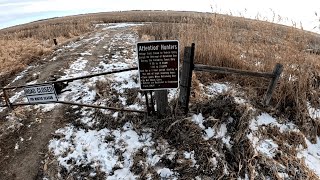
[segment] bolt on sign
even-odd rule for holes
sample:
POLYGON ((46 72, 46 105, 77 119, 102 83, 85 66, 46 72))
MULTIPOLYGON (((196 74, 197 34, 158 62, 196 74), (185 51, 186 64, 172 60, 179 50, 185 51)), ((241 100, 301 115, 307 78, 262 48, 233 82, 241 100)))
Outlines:
POLYGON ((179 42, 176 40, 169 41, 157 41, 141 42, 137 43, 138 60, 140 85, 141 90, 152 90, 171 89, 178 88, 179 84, 179 42))
POLYGON ((42 85, 26 86, 24 89, 25 94, 27 97, 29 103, 41 103, 58 101, 58 100, 53 84, 40 84, 42 85))

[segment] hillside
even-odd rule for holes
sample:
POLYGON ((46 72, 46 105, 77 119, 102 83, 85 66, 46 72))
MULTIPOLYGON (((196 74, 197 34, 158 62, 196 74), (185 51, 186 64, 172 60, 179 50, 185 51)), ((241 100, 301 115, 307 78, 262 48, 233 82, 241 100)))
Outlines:
MULTIPOLYGON (((161 119, 141 114, 54 104, 15 107, 13 111, 6 108, 0 108, 0 179, 320 179, 320 137, 319 64, 320 56, 314 53, 309 53, 308 49, 318 50, 320 43, 319 35, 276 24, 215 14, 203 13, 159 11, 131 11, 83 15, 47 20, 0 30, 1 83, 2 87, 38 83, 75 77, 137 66, 136 43, 140 41, 174 39, 180 42, 181 58, 185 46, 196 44, 195 59, 196 63, 270 73, 277 62, 285 66, 269 107, 261 103, 270 80, 229 75, 202 73, 194 73, 193 77, 190 108, 189 114, 184 116, 177 112, 177 99, 179 90, 170 90, 168 95, 171 109, 170 116, 161 119), (54 47, 52 39, 57 39, 59 45, 54 47)), ((145 110, 145 95, 139 90, 138 71, 132 71, 68 82, 58 96, 59 100, 140 110, 145 110)), ((10 101, 16 103, 27 102, 22 88, 17 88, 10 91, 10 101)))

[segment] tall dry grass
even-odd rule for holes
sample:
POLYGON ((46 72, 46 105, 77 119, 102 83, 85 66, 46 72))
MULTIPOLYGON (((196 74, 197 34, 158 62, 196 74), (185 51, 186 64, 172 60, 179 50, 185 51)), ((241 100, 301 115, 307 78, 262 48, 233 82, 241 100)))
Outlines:
POLYGON ((18 73, 31 63, 42 58, 50 53, 54 48, 53 39, 57 39, 59 44, 66 42, 72 39, 93 31, 95 30, 94 25, 100 23, 134 22, 165 22, 176 23, 185 21, 186 17, 192 16, 192 13, 182 13, 163 11, 130 11, 126 12, 116 12, 96 13, 84 15, 71 16, 59 18, 55 18, 33 22, 0 30, 0 63, 1 61, 0 70, 0 86, 5 86, 13 75, 18 73))
MULTIPOLYGON (((149 25, 142 26, 139 32, 140 36, 147 35, 151 36, 155 39, 179 39, 181 46, 181 54, 184 46, 188 46, 192 43, 196 43, 196 63, 256 71, 271 72, 276 63, 284 64, 284 71, 273 97, 269 111, 278 114, 286 114, 288 119, 293 121, 312 137, 320 134, 320 124, 319 120, 311 118, 308 111, 309 107, 319 108, 320 66, 319 62, 320 56, 306 53, 304 49, 311 47, 319 47, 320 37, 311 33, 288 27, 260 21, 208 13, 175 12, 167 11, 130 11, 128 12, 114 12, 72 16, 35 22, 28 24, 0 30, 0 58, 1 77, 8 77, 20 71, 29 64, 51 52, 54 46, 52 41, 54 37, 60 43, 93 31, 94 24, 101 23, 130 22, 156 22, 149 25)), ((270 80, 229 76, 222 76, 202 73, 197 75, 201 80, 209 82, 215 78, 228 78, 227 80, 241 85, 250 95, 250 100, 258 104, 263 97, 270 80)), ((1 85, 5 85, 4 81, 1 85)))
MULTIPOLYGON (((320 93, 319 89, 320 85, 320 56, 308 53, 303 51, 309 47, 319 46, 320 42, 320 36, 309 32, 302 31, 298 29, 280 25, 255 20, 217 15, 212 14, 200 17, 187 17, 186 21, 182 23, 166 23, 152 24, 141 28, 139 34, 142 35, 147 34, 155 39, 177 39, 181 42, 181 47, 188 46, 192 43, 196 43, 195 63, 227 67, 246 70, 266 72, 272 72, 276 63, 280 63, 284 65, 284 70, 273 96, 271 106, 265 109, 280 116, 286 115, 287 120, 295 122, 313 141, 320 133, 320 120, 311 118, 309 112, 310 107, 320 109, 320 93)), ((252 78, 235 76, 218 76, 213 74, 203 73, 198 73, 197 76, 204 83, 223 77, 237 84, 242 85, 243 89, 248 92, 249 98, 251 101, 259 105, 263 99, 269 82, 267 79, 252 78)))

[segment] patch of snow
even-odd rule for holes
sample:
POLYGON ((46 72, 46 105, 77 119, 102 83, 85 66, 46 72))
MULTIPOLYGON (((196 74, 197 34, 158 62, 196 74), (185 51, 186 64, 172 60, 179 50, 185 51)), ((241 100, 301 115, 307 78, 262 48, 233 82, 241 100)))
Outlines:
POLYGON ((20 73, 19 74, 19 75, 15 77, 15 78, 8 86, 18 80, 24 77, 26 73, 29 69, 33 68, 35 66, 28 66, 27 68, 20 73))
POLYGON ((320 177, 320 139, 318 136, 317 141, 317 143, 316 144, 312 144, 308 139, 305 139, 305 140, 307 144, 308 148, 298 153, 298 158, 304 158, 306 165, 311 169, 320 177))
POLYGON ((256 61, 255 66, 261 66, 263 64, 259 61, 256 61))
POLYGON ((231 88, 226 84, 220 83, 212 83, 211 85, 207 86, 207 89, 208 93, 212 94, 210 95, 219 94, 227 91, 231 88))
POLYGON ((140 136, 132 129, 133 127, 131 123, 126 123, 122 129, 116 130, 100 129, 102 130, 88 130, 78 129, 72 126, 67 127, 56 131, 57 134, 63 134, 64 138, 58 140, 54 139, 50 141, 49 148, 57 157, 59 164, 63 166, 69 170, 73 168, 73 165, 88 164, 92 164, 93 167, 99 167, 103 172, 110 173, 115 165, 119 165, 123 168, 114 174, 114 178, 121 177, 120 174, 125 172, 125 177, 131 177, 130 168, 133 163, 133 154, 142 147, 147 146, 152 146, 151 135, 147 133, 140 136), (106 136, 113 136, 114 140, 106 142, 106 136), (123 161, 119 161, 119 156, 123 157, 123 161), (121 154, 117 154, 116 152, 121 152, 121 154))
POLYGON ((112 116, 114 118, 118 118, 119 112, 115 112, 112 116))
POLYGON ((197 115, 195 113, 192 117, 192 121, 196 124, 199 125, 200 128, 205 129, 205 126, 203 125, 204 117, 203 118, 202 113, 201 113, 197 115))
POLYGON ((120 28, 128 27, 137 26, 143 25, 144 24, 129 23, 110 23, 108 27, 103 28, 103 30, 113 29, 120 28))
POLYGON ((88 61, 89 60, 84 60, 83 56, 82 58, 81 56, 79 59, 74 62, 74 63, 70 65, 70 69, 78 71, 81 71, 85 68, 88 61))
POLYGON ((137 179, 137 176, 136 176, 131 172, 129 168, 121 168, 123 169, 119 169, 113 172, 115 173, 111 176, 109 176, 108 175, 107 180, 133 180, 137 179))
POLYGON ((308 111, 311 118, 315 119, 320 118, 320 109, 316 109, 312 107, 311 106, 309 102, 308 104, 308 111))
POLYGON ((168 101, 170 102, 175 99, 177 99, 179 94, 177 93, 179 93, 178 89, 169 89, 168 92, 168 101))
POLYGON ((248 138, 251 142, 254 148, 255 147, 256 147, 259 141, 259 138, 253 135, 253 133, 251 133, 247 135, 248 138))
POLYGON ((205 129, 206 136, 205 139, 207 140, 214 136, 215 132, 211 127, 207 127, 209 128, 205 129))
POLYGON ((57 60, 57 57, 56 56, 54 57, 50 60, 48 61, 53 61, 57 60))
POLYGON ((154 153, 157 151, 153 149, 148 149, 147 152, 147 163, 152 166, 156 165, 156 162, 157 164, 160 160, 162 156, 154 153))
POLYGON ((225 137, 225 136, 227 132, 227 128, 225 123, 224 123, 222 124, 221 125, 221 126, 219 130, 217 132, 216 137, 225 137))
POLYGON ((92 53, 88 52, 84 52, 79 54, 82 56, 92 56, 92 53))
POLYGON ((261 115, 257 117, 257 119, 252 120, 250 126, 249 126, 252 131, 257 131, 259 127, 263 126, 272 125, 273 125, 280 128, 280 132, 291 131, 300 132, 300 131, 297 127, 297 126, 290 122, 291 123, 284 124, 278 123, 277 120, 268 114, 266 113, 262 113, 261 115))
POLYGON ((260 141, 257 147, 256 148, 257 150, 266 156, 270 158, 273 158, 274 157, 276 152, 278 148, 278 146, 274 141, 270 139, 268 139, 260 141))
POLYGON ((235 102, 238 104, 245 104, 247 101, 245 99, 238 97, 234 97, 235 102))
POLYGON ((113 63, 109 64, 103 63, 105 62, 100 62, 98 66, 92 69, 92 72, 96 72, 96 73, 100 72, 104 72, 120 70, 128 68, 130 68, 130 65, 126 63, 120 62, 113 63))
POLYGON ((145 147, 143 150, 146 154, 146 163, 150 166, 156 166, 156 165, 160 160, 163 156, 164 157, 168 158, 172 160, 175 156, 176 154, 176 150, 171 148, 169 148, 169 145, 167 141, 163 139, 161 139, 157 141, 157 145, 156 149, 150 148, 149 147, 145 147))
MULTIPOLYGON (((70 82, 66 88, 67 89, 71 89, 71 92, 69 92, 69 96, 60 96, 59 99, 64 100, 66 100, 74 102, 89 104, 91 104, 94 102, 96 95, 96 91, 87 86, 87 84, 83 84, 81 81, 77 80, 77 81, 70 82)), ((93 82, 92 80, 91 82, 93 82)))
POLYGON ((32 81, 25 84, 27 85, 32 85, 37 83, 37 80, 32 81))
POLYGON ((145 110, 145 107, 139 104, 135 103, 135 104, 130 105, 127 107, 128 109, 141 110, 145 110))
POLYGON ((289 175, 286 173, 278 173, 278 176, 281 178, 285 178, 283 179, 288 178, 289 178, 289 175))
POLYGON ((174 176, 178 174, 172 171, 168 168, 161 168, 163 169, 158 169, 157 172, 160 176, 162 178, 166 178, 164 179, 168 178, 173 179, 178 179, 174 176))
MULTIPOLYGON (((205 128, 205 127, 203 124, 205 120, 201 113, 199 115, 195 114, 193 115, 191 120, 196 124, 202 129, 203 129, 205 133, 203 136, 204 139, 207 140, 208 140, 213 137, 216 138, 221 138, 224 143, 225 143, 228 148, 232 148, 231 147, 230 141, 231 137, 227 135, 227 124, 224 123, 220 125, 221 126, 217 129, 213 129, 212 127, 205 128)), ((232 119, 229 120, 232 121, 232 119)))
POLYGON ((16 142, 15 147, 14 149, 17 150, 19 149, 19 145, 18 142, 16 142))
POLYGON ((82 42, 71 42, 66 45, 62 47, 65 49, 69 49, 73 50, 78 47, 81 46, 82 42))
POLYGON ((124 93, 124 89, 128 88, 132 89, 133 88, 139 88, 139 86, 138 82, 134 81, 133 77, 134 78, 138 78, 138 71, 128 71, 124 72, 113 74, 113 80, 117 83, 112 83, 112 87, 120 93, 120 94, 124 93))
POLYGON ((194 153, 196 152, 192 151, 190 152, 184 152, 184 156, 186 159, 190 159, 192 162, 192 164, 193 162, 192 167, 198 162, 195 160, 194 153))
POLYGON ((266 113, 262 113, 261 115, 257 117, 257 120, 252 120, 252 121, 250 125, 250 129, 254 131, 258 130, 258 127, 263 125, 276 124, 274 125, 278 124, 277 120, 268 114, 266 113))
POLYGON ((58 104, 51 103, 53 104, 43 104, 35 105, 34 107, 38 109, 41 109, 42 112, 49 112, 53 110, 58 104))

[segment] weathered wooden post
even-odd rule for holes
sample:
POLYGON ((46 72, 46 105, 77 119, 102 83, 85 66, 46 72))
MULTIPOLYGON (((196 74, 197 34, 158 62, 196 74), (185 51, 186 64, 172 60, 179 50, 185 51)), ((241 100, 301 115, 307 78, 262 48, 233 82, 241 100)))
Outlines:
POLYGON ((151 114, 151 112, 150 105, 148 99, 148 95, 147 91, 144 91, 145 99, 146 99, 147 113, 150 117, 151 114))
POLYGON ((272 78, 267 91, 266 93, 265 100, 265 105, 269 105, 273 92, 276 86, 281 74, 283 70, 283 65, 278 63, 277 63, 275 67, 274 66, 273 74, 273 78, 272 78))
POLYGON ((58 44, 56 39, 53 39, 55 46, 59 45, 58 44))
POLYGON ((11 103, 9 98, 6 92, 6 89, 3 89, 3 93, 4 99, 8 108, 11 109, 12 109, 11 103))
POLYGON ((153 93, 152 95, 153 91, 149 91, 151 99, 150 98, 151 102, 151 111, 154 115, 155 111, 154 102, 153 93))
POLYGON ((157 113, 158 117, 164 117, 166 116, 168 112, 167 113, 168 109, 168 91, 166 90, 158 90, 156 91, 155 92, 155 96, 157 108, 157 113))
POLYGON ((185 47, 184 52, 184 56, 182 69, 180 85, 179 104, 180 108, 184 110, 184 113, 187 114, 189 110, 188 106, 189 104, 190 95, 192 79, 192 73, 194 66, 194 57, 195 45, 193 42, 191 47, 185 47))

